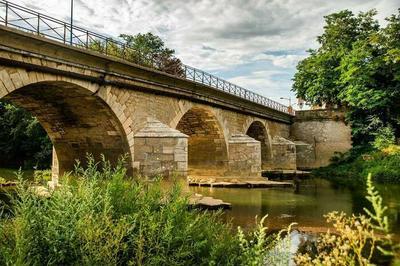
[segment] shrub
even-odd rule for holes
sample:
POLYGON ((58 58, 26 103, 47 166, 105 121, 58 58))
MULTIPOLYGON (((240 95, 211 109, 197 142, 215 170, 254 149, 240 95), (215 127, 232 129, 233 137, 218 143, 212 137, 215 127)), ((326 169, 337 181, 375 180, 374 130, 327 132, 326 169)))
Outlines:
POLYGON ((379 128, 375 134, 375 138, 372 144, 374 145, 372 146, 378 150, 381 150, 387 148, 391 145, 395 144, 395 140, 396 140, 393 128, 390 126, 386 126, 388 127, 383 127, 379 128))
POLYGON ((127 178, 122 163, 113 168, 108 162, 96 163, 90 156, 87 168, 77 167, 73 177, 65 177, 60 187, 51 192, 51 197, 47 198, 40 197, 29 189, 28 183, 21 180, 16 196, 12 198, 13 216, 3 217, 0 223, 0 265, 7 265, 220 265, 246 265, 252 261, 263 262, 272 241, 266 239, 264 226, 260 223, 257 231, 246 234, 241 231, 238 235, 231 227, 222 223, 219 218, 219 214, 189 210, 187 198, 183 196, 178 185, 174 185, 170 191, 163 191, 157 182, 151 184, 127 178))
POLYGON ((46 185, 48 181, 51 181, 52 177, 52 171, 50 170, 35 170, 33 174, 34 182, 41 184, 46 185))
MULTIPOLYGON (((358 153, 358 155, 349 155, 343 156, 343 158, 352 157, 351 159, 339 160, 326 167, 317 169, 312 172, 314 176, 325 178, 332 180, 336 183, 353 186, 357 186, 366 182, 364 177, 371 173, 375 182, 384 183, 400 183, 400 146, 396 145, 391 145, 381 151, 376 151, 365 153, 358 153)), ((354 153, 353 151, 346 154, 354 153)))

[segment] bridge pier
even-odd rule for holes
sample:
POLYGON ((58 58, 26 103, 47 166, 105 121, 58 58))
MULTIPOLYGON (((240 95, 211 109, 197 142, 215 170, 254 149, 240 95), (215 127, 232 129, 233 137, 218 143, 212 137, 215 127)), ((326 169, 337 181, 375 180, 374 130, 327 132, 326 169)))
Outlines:
POLYGON ((229 168, 228 175, 246 178, 251 177, 259 177, 261 174, 261 146, 260 142, 244 134, 233 134, 229 141, 229 168))
POLYGON ((152 118, 148 118, 145 126, 134 135, 134 155, 135 161, 139 163, 139 172, 142 176, 151 178, 157 176, 167 177, 172 176, 187 176, 188 156, 188 136, 176 130, 171 128, 157 120, 152 118))

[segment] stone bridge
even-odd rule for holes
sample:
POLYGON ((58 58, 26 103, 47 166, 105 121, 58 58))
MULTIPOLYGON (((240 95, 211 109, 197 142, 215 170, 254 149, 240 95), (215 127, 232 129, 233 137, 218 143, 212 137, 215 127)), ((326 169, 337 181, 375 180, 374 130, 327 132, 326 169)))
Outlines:
POLYGON ((293 115, 248 100, 202 84, 94 52, 78 48, 0 25, 0 99, 7 100, 26 109, 36 117, 48 134, 53 144, 53 178, 74 168, 75 160, 85 161, 86 154, 93 154, 97 159, 102 155, 114 162, 121 156, 126 156, 127 167, 134 172, 147 176, 175 174, 185 176, 189 173, 194 175, 237 176, 259 176, 262 169, 296 169, 298 165, 314 167, 325 164, 334 151, 335 143, 344 143, 338 151, 348 150, 350 144, 348 128, 335 115, 322 119, 334 124, 329 127, 323 126, 319 132, 314 125, 305 124, 308 120, 304 118, 295 126, 296 119, 293 115), (320 143, 330 142, 329 151, 324 151, 323 145, 316 149, 320 143), (328 134, 339 127, 342 134, 328 134), (319 153, 325 157, 316 163, 319 153), (301 149, 301 153, 296 153, 296 146, 301 149))

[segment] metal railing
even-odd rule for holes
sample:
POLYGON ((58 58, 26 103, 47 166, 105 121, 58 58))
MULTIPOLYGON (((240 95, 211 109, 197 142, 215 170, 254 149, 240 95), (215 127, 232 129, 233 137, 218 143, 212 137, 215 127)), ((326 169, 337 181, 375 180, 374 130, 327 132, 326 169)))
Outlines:
POLYGON ((4 0, 0 0, 0 23, 6 26, 15 28, 80 48, 93 50, 109 56, 113 56, 144 66, 153 68, 166 73, 214 88, 245 99, 252 102, 268 107, 284 113, 294 115, 293 109, 270 99, 208 73, 196 68, 181 63, 178 59, 168 60, 159 55, 145 55, 139 51, 129 46, 124 42, 76 26, 72 26, 68 23, 13 3, 4 0))

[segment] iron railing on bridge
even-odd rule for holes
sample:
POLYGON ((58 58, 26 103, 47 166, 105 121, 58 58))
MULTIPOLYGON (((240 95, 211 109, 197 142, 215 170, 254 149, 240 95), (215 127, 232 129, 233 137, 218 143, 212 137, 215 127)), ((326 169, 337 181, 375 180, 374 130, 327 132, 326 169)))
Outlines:
POLYGON ((68 23, 25 7, 6 1, 0 0, 0 23, 6 26, 15 28, 32 33, 54 40, 77 47, 96 51, 104 54, 121 58, 137 64, 153 68, 176 76, 182 78, 206 85, 225 92, 282 112, 294 115, 292 108, 284 105, 220 78, 196 68, 183 64, 178 60, 172 63, 170 62, 166 66, 166 61, 158 55, 146 56, 140 52, 129 46, 125 42, 113 39, 111 37, 99 34, 77 26, 72 26, 68 23))

